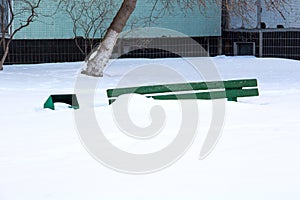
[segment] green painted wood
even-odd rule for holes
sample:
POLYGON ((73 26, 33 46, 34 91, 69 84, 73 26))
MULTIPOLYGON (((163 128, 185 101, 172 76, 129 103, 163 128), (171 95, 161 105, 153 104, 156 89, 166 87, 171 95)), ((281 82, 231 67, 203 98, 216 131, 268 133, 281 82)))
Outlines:
POLYGON ((231 98, 227 98, 228 101, 238 102, 237 97, 233 97, 231 98))
POLYGON ((258 96, 259 92, 257 88, 257 79, 246 79, 244 80, 233 80, 225 81, 205 82, 181 83, 175 84, 157 85, 125 88, 107 89, 107 95, 109 99, 109 104, 113 103, 119 95, 134 93, 144 95, 151 98, 159 100, 197 99, 215 99, 226 98, 230 101, 237 101, 237 97, 243 97, 258 96), (210 89, 212 91, 206 91, 210 89))
POLYGON ((151 96, 146 96, 159 100, 167 100, 194 99, 209 99, 207 100, 213 99, 230 98, 245 97, 254 96, 258 96, 258 89, 235 89, 237 90, 221 91, 204 92, 198 93, 178 94, 163 95, 151 96))
MULTIPOLYGON (((209 100, 227 98, 229 102, 230 101, 234 101, 237 102, 237 98, 240 97, 244 97, 259 96, 259 92, 257 88, 252 88, 254 89, 235 89, 223 91, 199 92, 201 93, 190 93, 176 94, 158 95, 152 96, 146 95, 146 97, 155 99, 156 100, 179 100, 198 99, 209 100)), ((109 104, 113 103, 116 99, 117 98, 113 98, 109 99, 109 104)))
POLYGON ((226 81, 204 82, 200 82, 182 83, 174 84, 156 85, 148 86, 134 87, 122 88, 108 89, 107 91, 107 95, 109 98, 112 97, 117 97, 123 94, 133 93, 140 94, 152 94, 170 92, 186 91, 197 90, 218 89, 226 88, 228 89, 232 88, 232 89, 236 88, 249 87, 256 87, 257 85, 257 80, 255 79, 246 79, 244 80, 232 80, 226 81))
POLYGON ((71 106, 70 107, 70 108, 77 109, 79 109, 79 104, 77 98, 75 94, 53 94, 55 95, 50 95, 44 104, 44 108, 48 108, 54 110, 55 110, 54 102, 55 103, 59 102, 61 103, 65 103, 71 106))

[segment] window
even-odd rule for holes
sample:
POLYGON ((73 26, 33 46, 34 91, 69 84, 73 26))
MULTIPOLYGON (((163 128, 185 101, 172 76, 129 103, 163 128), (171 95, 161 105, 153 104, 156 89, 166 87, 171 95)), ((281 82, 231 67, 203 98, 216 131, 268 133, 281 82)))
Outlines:
POLYGON ((234 42, 234 55, 255 55, 255 43, 253 42, 234 42))

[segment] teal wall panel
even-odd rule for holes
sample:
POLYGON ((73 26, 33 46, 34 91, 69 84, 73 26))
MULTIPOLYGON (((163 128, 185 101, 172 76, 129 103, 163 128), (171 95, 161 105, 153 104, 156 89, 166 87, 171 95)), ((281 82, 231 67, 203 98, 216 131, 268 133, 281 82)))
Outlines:
MULTIPOLYGON (((129 31, 132 27, 139 28, 149 26, 166 28, 181 32, 182 33, 189 36, 221 36, 221 8, 217 5, 208 5, 206 9, 200 12, 197 8, 193 11, 182 12, 179 7, 173 9, 172 15, 166 15, 162 18, 158 19, 153 22, 145 24, 145 16, 148 16, 150 11, 149 5, 146 4, 145 1, 139 0, 136 9, 130 19, 128 26, 124 29, 129 31)), ((73 23, 65 12, 61 10, 57 10, 58 0, 43 0, 39 9, 38 12, 41 13, 29 27, 27 27, 14 36, 17 39, 68 39, 74 37, 73 30, 73 23)), ((26 17, 25 11, 23 14, 18 16, 14 24, 16 28, 20 21, 26 17)), ((14 6, 15 10, 21 7, 20 1, 14 1, 14 6)), ((105 26, 109 27, 109 21, 105 26)), ((158 35, 152 37, 160 37, 159 33, 158 35)), ((115 12, 117 12, 118 8, 117 6, 115 12)), ((119 5, 122 3, 119 0, 119 5)))
MULTIPOLYGON (((207 4, 206 8, 200 11, 197 7, 193 10, 182 11, 179 7, 175 7, 171 10, 172 14, 165 14, 163 17, 153 21, 149 26, 156 27, 160 27, 169 29, 174 30, 189 36, 221 36, 221 9, 219 5, 211 4, 207 4)), ((150 13, 149 5, 147 5, 142 1, 138 1, 136 10, 134 12, 131 20, 136 21, 143 16, 147 17, 150 13)), ((142 23, 137 27, 143 27, 142 23)), ((140 20, 143 21, 143 19, 140 20)))
MULTIPOLYGON (((50 39, 69 38, 73 38, 72 27, 73 27, 72 22, 65 13, 57 9, 58 3, 57 1, 47 0, 43 0, 40 6, 37 11, 38 13, 38 17, 34 19, 34 21, 27 27, 18 32, 15 37, 17 39, 50 39)), ((14 25, 16 28, 20 23, 23 20, 28 17, 28 13, 24 12, 23 11, 22 15, 17 15, 14 25)), ((14 1, 14 10, 20 9, 23 6, 18 1, 14 1)))

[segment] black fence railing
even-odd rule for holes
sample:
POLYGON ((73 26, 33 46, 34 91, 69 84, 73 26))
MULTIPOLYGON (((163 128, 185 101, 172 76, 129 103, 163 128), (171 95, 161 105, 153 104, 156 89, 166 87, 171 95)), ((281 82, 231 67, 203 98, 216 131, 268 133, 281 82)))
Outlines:
POLYGON ((265 29, 260 32, 257 30, 250 30, 228 31, 224 31, 222 36, 223 44, 222 52, 226 55, 234 55, 239 51, 235 51, 235 44, 240 43, 254 43, 254 55, 264 57, 276 57, 293 59, 300 60, 300 30, 296 29, 297 30, 271 30, 265 29))
MULTIPOLYGON (((119 39, 113 54, 113 58, 155 58, 176 57, 181 56, 185 57, 206 56, 215 56, 220 54, 233 56, 248 51, 255 56, 288 58, 293 59, 300 60, 300 30, 287 30, 285 31, 281 29, 280 31, 272 30, 265 30, 261 32, 254 30, 239 30, 223 31, 222 37, 203 37, 183 38, 154 38, 132 39, 119 39)), ((92 44, 81 38, 77 38, 77 46, 74 39, 56 39, 34 40, 25 39, 23 40, 13 40, 5 64, 21 64, 42 63, 65 62, 83 61, 92 48, 100 43, 100 39, 94 40, 92 44)), ((0 55, 3 54, 1 47, 0 49, 0 55)))
MULTIPOLYGON (((207 56, 207 53, 214 56, 218 54, 218 37, 196 37, 191 39, 192 38, 160 38, 128 39, 120 39, 117 44, 118 44, 114 50, 113 57, 128 58, 159 58, 183 56, 185 57, 200 56, 207 56)), ((8 57, 7 58, 5 64, 22 64, 41 63, 64 62, 68 62, 83 61, 88 53, 92 50, 92 46, 95 46, 100 43, 100 39, 94 40, 92 45, 83 39, 77 39, 77 46, 74 39, 59 39, 31 40, 27 39, 21 40, 17 39, 12 41, 8 57)), ((0 50, 0 55, 4 53, 0 50)))

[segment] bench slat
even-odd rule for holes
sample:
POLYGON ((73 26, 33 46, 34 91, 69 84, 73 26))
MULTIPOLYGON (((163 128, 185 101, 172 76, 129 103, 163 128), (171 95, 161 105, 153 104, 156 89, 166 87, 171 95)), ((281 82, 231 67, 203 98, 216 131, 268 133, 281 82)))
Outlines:
POLYGON ((172 84, 158 85, 148 86, 134 87, 122 88, 108 89, 107 91, 107 95, 109 98, 113 97, 117 97, 123 94, 133 93, 142 94, 153 94, 169 92, 184 91, 197 90, 218 89, 224 89, 222 88, 230 89, 246 87, 256 87, 257 85, 257 80, 255 79, 247 79, 245 80, 232 80, 226 81, 204 82, 196 82, 186 83, 172 84))
POLYGON ((151 96, 146 96, 149 97, 159 100, 168 100, 187 99, 211 99, 230 98, 241 97, 258 96, 258 89, 233 89, 231 90, 222 91, 202 92, 198 93, 178 94, 163 95, 151 96))
MULTIPOLYGON (((176 100, 195 99, 201 99, 206 100, 217 99, 226 98, 229 100, 237 101, 236 100, 237 97, 247 97, 256 96, 260 95, 258 89, 254 88, 252 89, 232 89, 224 91, 201 92, 197 93, 177 94, 160 95, 152 96, 145 96, 151 98, 152 98, 156 100, 176 100)), ((116 99, 109 99, 109 104, 113 103, 116 99)))

